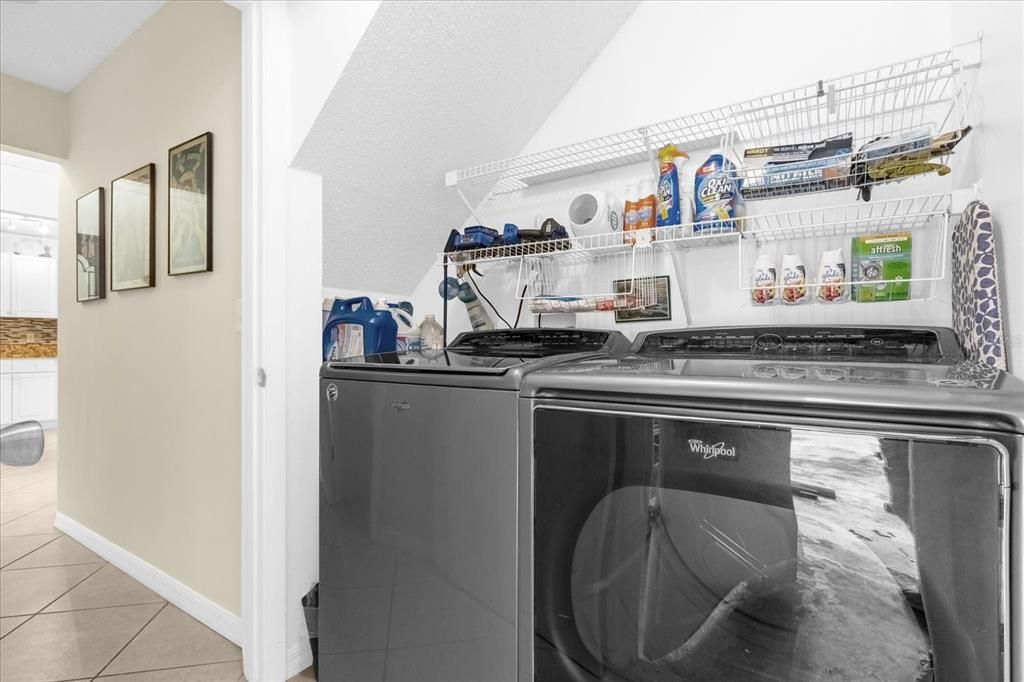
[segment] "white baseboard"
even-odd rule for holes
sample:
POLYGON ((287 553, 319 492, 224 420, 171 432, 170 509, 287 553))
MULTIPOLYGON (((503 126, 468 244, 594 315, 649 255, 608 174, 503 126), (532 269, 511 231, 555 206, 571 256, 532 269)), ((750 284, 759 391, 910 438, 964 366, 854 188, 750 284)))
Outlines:
POLYGON ((240 646, 242 641, 242 625, 240 617, 230 612, 164 572, 90 529, 57 511, 54 524, 57 529, 74 539, 177 607, 227 639, 240 646))
POLYGON ((289 679, 300 673, 307 668, 311 666, 313 662, 311 649, 307 641, 293 644, 288 647, 287 653, 286 674, 289 679))

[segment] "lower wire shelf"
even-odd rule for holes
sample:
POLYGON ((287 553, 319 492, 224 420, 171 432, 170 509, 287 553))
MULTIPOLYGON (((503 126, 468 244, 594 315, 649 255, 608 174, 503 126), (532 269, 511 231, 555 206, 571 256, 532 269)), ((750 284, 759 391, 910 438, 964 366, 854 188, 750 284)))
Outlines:
MULTIPOLYGON (((477 265, 503 263, 517 268, 516 298, 525 299, 532 313, 583 312, 645 309, 656 304, 656 278, 665 266, 664 255, 671 255, 677 271, 685 266, 686 252, 713 247, 735 246, 740 290, 751 291, 756 288, 750 279, 754 259, 766 253, 778 261, 784 255, 798 254, 807 265, 807 284, 813 296, 818 290, 813 269, 823 251, 849 249, 852 237, 909 233, 915 234, 911 274, 899 280, 915 289, 945 279, 951 206, 951 194, 935 194, 884 201, 841 205, 782 212, 753 214, 715 224, 693 223, 623 233, 617 232, 443 253, 442 257, 461 272, 477 265)), ((839 286, 861 286, 851 274, 839 286)), ((894 281, 875 278, 874 283, 880 286, 894 281)))

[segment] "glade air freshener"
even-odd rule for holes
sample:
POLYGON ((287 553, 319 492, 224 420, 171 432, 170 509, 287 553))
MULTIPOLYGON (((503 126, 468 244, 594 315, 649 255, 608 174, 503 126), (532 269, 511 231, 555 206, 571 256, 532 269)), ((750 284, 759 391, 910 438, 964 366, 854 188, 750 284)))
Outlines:
POLYGON ((752 302, 756 305, 770 305, 777 302, 777 272, 773 258, 766 254, 762 254, 755 261, 752 277, 752 290, 751 294, 752 302))
POLYGON ((713 153, 696 172, 694 179, 694 193, 695 209, 693 234, 731 232, 736 230, 736 218, 743 214, 743 205, 740 193, 742 183, 736 176, 736 166, 720 153, 713 153))
POLYGON ((818 268, 816 296, 819 302, 828 304, 844 302, 849 299, 849 287, 847 275, 847 269, 841 248, 823 252, 820 258, 818 268))
POLYGON ((782 257, 781 270, 781 302, 786 305, 796 305, 808 302, 809 294, 806 271, 802 257, 798 254, 787 254, 782 257))

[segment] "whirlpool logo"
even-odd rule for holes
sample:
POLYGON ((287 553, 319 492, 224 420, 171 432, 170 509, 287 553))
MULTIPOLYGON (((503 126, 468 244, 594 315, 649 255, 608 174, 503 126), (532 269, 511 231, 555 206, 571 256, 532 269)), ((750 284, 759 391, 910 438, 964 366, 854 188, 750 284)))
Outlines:
POLYGON ((703 459, 719 459, 734 460, 738 457, 734 446, 727 446, 724 441, 712 444, 706 443, 700 439, 689 439, 688 442, 692 454, 701 455, 703 459))

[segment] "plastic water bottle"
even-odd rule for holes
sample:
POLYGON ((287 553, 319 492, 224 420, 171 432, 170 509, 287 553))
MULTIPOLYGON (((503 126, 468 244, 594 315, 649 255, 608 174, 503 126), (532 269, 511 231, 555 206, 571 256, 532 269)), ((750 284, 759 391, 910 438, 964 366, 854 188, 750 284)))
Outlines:
POLYGON ((423 348, 429 350, 443 350, 444 346, 444 332, 443 328, 436 320, 434 314, 427 314, 420 326, 420 331, 423 348))

